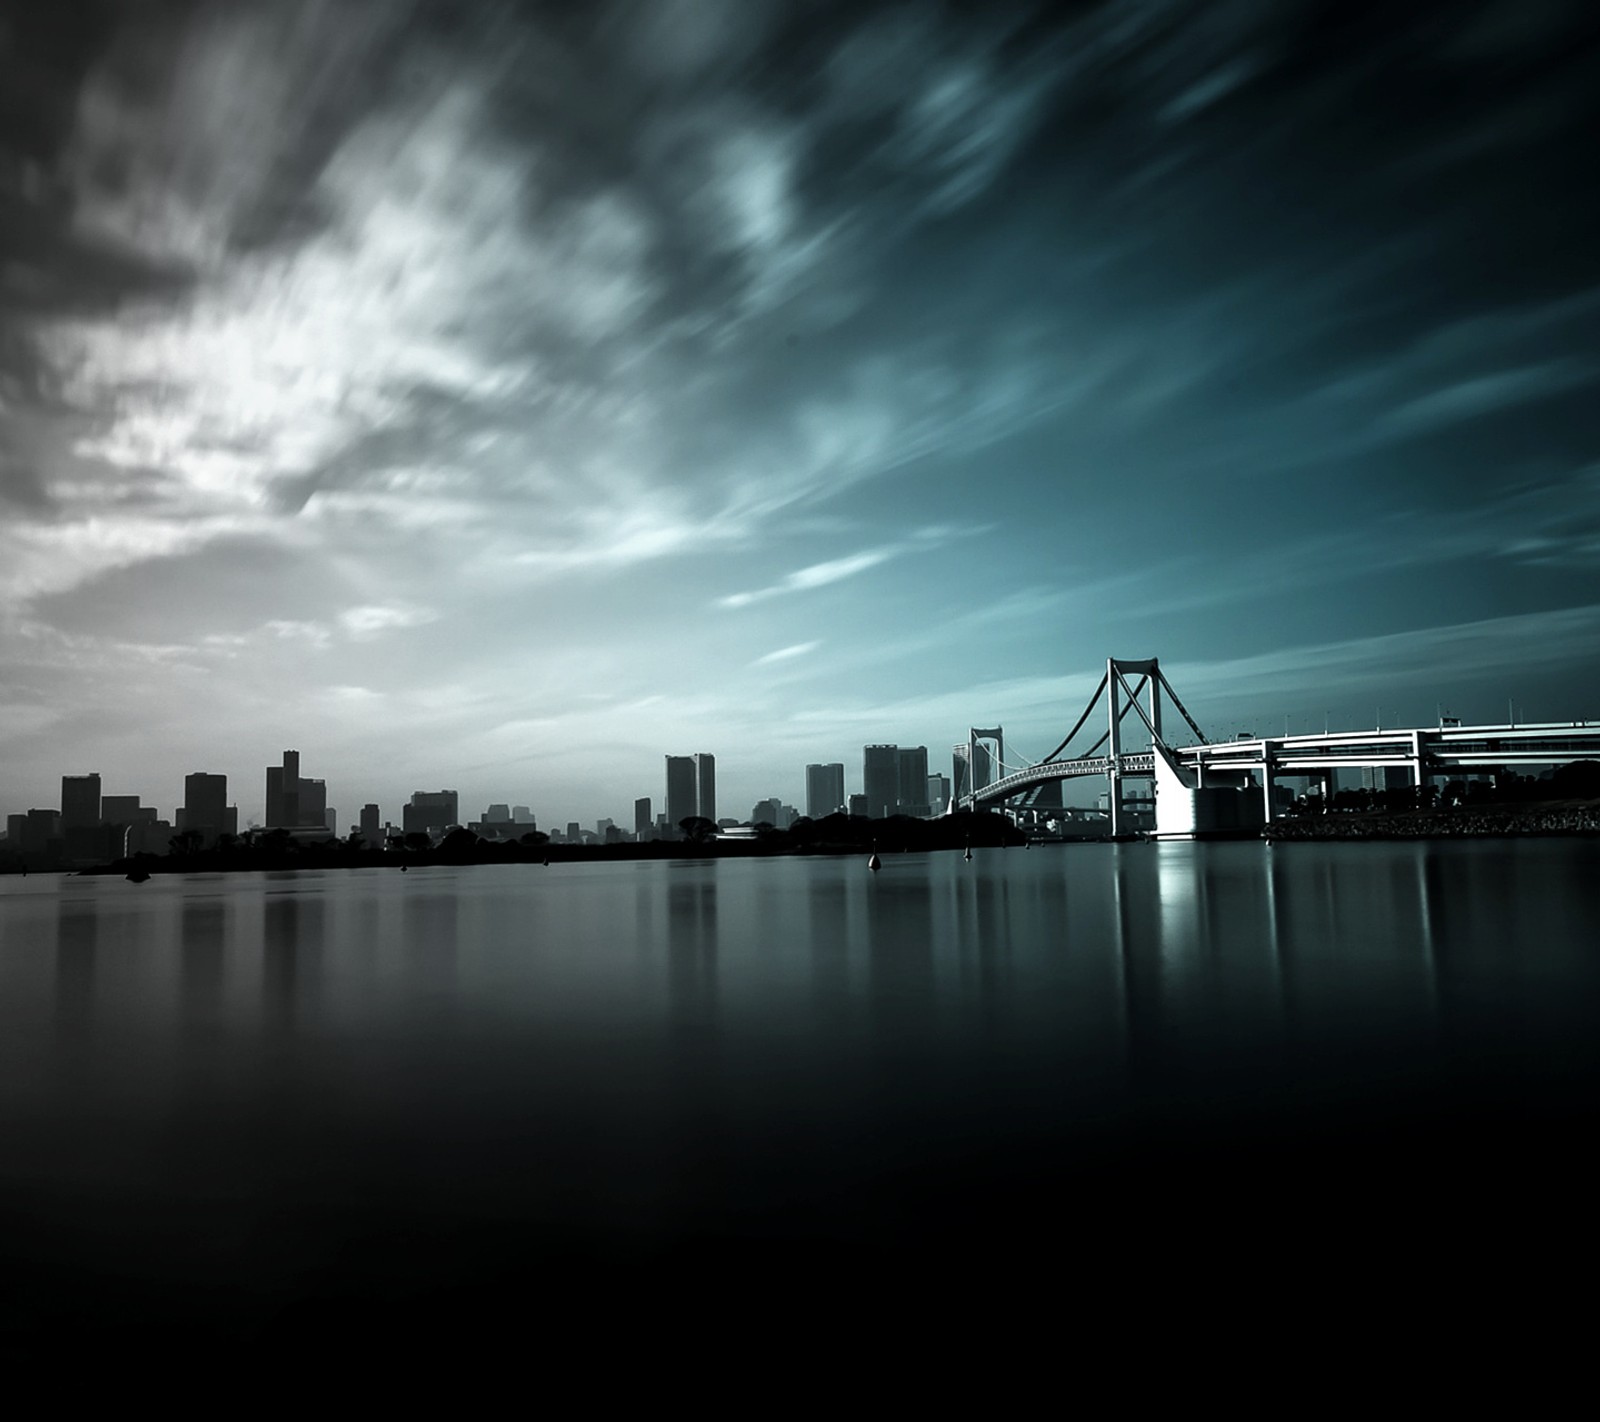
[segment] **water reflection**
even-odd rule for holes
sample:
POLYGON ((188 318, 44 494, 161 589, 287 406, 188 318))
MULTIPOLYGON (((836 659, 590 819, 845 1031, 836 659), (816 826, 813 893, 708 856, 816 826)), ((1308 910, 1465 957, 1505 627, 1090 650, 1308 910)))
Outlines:
POLYGON ((692 866, 693 878, 673 880, 667 888, 667 980, 671 1016, 680 1045, 710 1047, 718 1021, 718 898, 714 867, 692 866))
POLYGON ((851 996, 850 963, 851 950, 850 905, 844 882, 837 874, 809 875, 809 891, 805 900, 808 913, 807 937, 811 954, 811 992, 813 1008, 820 1022, 829 1023, 848 1017, 851 996))
POLYGON ((188 1025, 214 1022, 222 998, 224 979, 225 945, 228 934, 228 902, 219 894, 184 898, 180 916, 180 978, 181 1018, 188 1025))
POLYGON ((866 1003, 879 1030, 890 1035, 912 1029, 932 1012, 936 993, 932 936, 932 889, 922 864, 893 862, 890 869, 871 876, 864 885, 867 949, 866 1003))
POLYGON ((290 1035, 295 1029, 301 1008, 315 995, 317 958, 323 946, 325 906, 320 894, 297 887, 269 888, 263 899, 262 922, 262 1005, 264 1021, 269 1030, 290 1035))
POLYGON ((461 899, 454 885, 436 890, 430 884, 423 893, 408 883, 403 926, 404 963, 407 996, 432 1018, 451 1014, 457 1006, 461 899))
MULTIPOLYGON (((1368 1144, 1345 1173, 1389 1181, 1387 1150, 1419 1122, 1490 1120, 1476 1152, 1503 1150, 1492 1121, 1592 1111, 1600 969, 1592 944, 1596 847, 1553 840, 1523 845, 1081 846, 1023 854, 893 856, 875 876, 857 859, 356 874, 16 890, 2 884, 6 1072, 0 1075, 0 1137, 34 1194, 75 1215, 128 1197, 132 1170, 143 1199, 166 1201, 174 1239, 202 1207, 217 1231, 260 1242, 256 1261, 293 1257, 308 1279, 341 1258, 347 1224, 378 1200, 401 1248, 372 1248, 401 1273, 426 1253, 449 1278, 464 1221, 487 1220, 529 1256, 595 1219, 693 1256, 706 1237, 931 1241, 941 1247, 952 1222, 982 1235, 1065 1233, 1089 1228, 1081 1182, 1099 1165, 1148 1150, 1192 1150, 1158 1209, 1189 1212, 1192 1182, 1229 1167, 1245 1199, 1269 1173, 1239 1166, 1238 1142, 1264 1142, 1258 1165, 1287 1138, 1332 1129, 1368 1144)), ((221 1298, 258 1280, 199 1260, 194 1275, 221 1298)), ((1321 1228, 1322 1205, 1296 1227, 1321 1228)))
POLYGON ((55 1016, 58 1038, 64 1042, 87 1041, 92 1022, 101 910, 95 900, 62 896, 57 903, 55 969, 55 1016))

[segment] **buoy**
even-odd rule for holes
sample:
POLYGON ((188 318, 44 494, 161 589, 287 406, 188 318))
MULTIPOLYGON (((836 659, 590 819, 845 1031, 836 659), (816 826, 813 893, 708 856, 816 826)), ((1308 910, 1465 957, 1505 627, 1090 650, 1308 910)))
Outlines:
POLYGON ((408 866, 403 863, 400 867, 401 873, 407 872, 408 866))
POLYGON ((876 871, 881 868, 881 863, 878 854, 874 852, 870 857, 868 863, 869 870, 876 871))
POLYGON ((550 863, 548 856, 543 859, 543 867, 549 867, 550 863))
POLYGON ((966 848, 964 854, 964 859, 967 861, 971 861, 972 857, 969 844, 966 848))

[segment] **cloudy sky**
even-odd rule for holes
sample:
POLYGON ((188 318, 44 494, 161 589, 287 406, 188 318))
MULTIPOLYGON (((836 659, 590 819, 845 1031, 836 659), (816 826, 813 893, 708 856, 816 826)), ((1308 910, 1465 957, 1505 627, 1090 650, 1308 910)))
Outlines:
POLYGON ((493 0, 0 0, 0 801, 7 812, 57 803, 62 772, 102 771, 106 789, 172 809, 187 770, 225 771, 246 820, 262 813, 264 765, 294 746, 348 823, 368 799, 392 816, 411 789, 457 787, 472 814, 492 799, 531 803, 543 824, 630 818, 635 795, 662 796, 664 753, 716 752, 724 814, 772 793, 799 804, 806 761, 842 759, 857 790, 863 742, 925 743, 937 768, 969 725, 1005 725, 1009 746, 1037 758, 1067 729, 1110 656, 1157 657, 1208 733, 1433 720, 1439 706, 1470 719, 1600 716, 1600 199, 1591 169, 1600 98, 1596 7, 1584 0, 1451 0, 1375 5, 1284 0, 1127 0, 1069 5, 657 0, 612 4, 493 0))

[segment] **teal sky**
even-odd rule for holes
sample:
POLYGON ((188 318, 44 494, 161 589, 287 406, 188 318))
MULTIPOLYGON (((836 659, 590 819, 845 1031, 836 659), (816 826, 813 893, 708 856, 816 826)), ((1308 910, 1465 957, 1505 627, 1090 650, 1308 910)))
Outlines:
POLYGON ((61 773, 100 770, 106 788, 171 810, 188 770, 225 772, 246 820, 262 813, 264 766, 292 746, 348 824, 369 799, 394 818, 412 789, 459 788, 465 813, 495 801, 532 804, 542 824, 630 818, 635 796, 662 797, 664 754, 714 751, 724 815, 771 794, 800 805, 806 762, 842 760, 857 791, 864 742, 926 743, 935 769, 971 725, 1004 725, 1009 748, 1042 756, 1068 728, 1110 657, 1156 657, 1208 734, 1433 721, 1438 709, 1474 720, 1600 717, 1600 203, 1590 172, 1600 97, 1596 9, 1552 0, 1384 5, 1151 0, 1062 6, 665 0, 628 5, 252 2, 5 6, 0 37, 0 791, 7 812, 57 803, 61 773))

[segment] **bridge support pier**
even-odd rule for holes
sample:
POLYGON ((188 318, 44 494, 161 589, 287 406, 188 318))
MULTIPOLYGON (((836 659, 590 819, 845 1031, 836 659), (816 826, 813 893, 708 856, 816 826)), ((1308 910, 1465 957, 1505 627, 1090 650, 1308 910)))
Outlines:
POLYGON ((1114 659, 1108 659, 1106 684, 1109 710, 1109 737, 1108 804, 1112 837, 1120 836, 1123 832, 1122 792, 1120 768, 1121 744, 1120 725, 1121 709, 1118 692, 1122 679, 1114 659))

